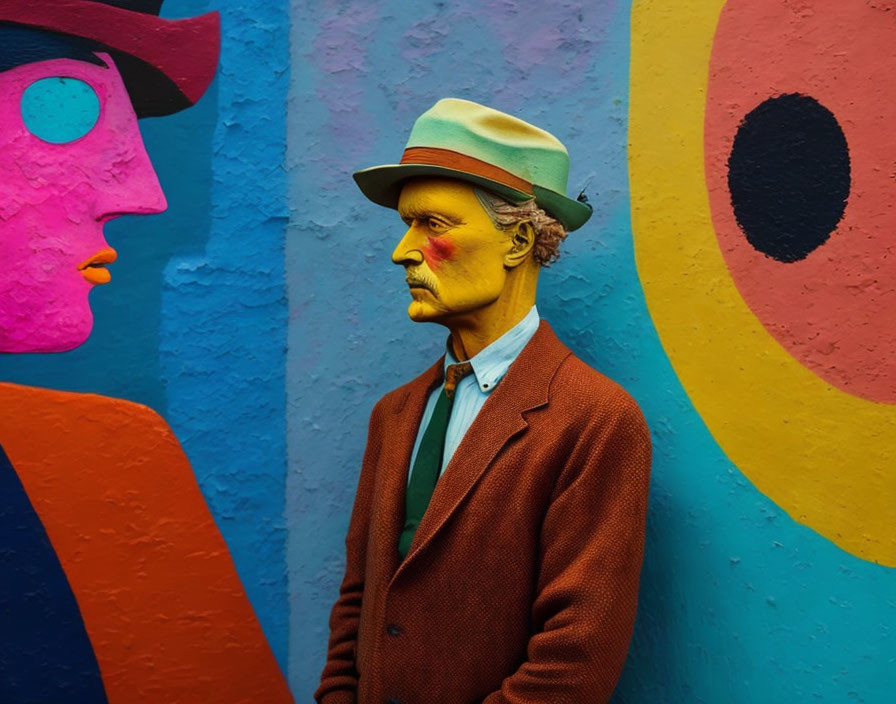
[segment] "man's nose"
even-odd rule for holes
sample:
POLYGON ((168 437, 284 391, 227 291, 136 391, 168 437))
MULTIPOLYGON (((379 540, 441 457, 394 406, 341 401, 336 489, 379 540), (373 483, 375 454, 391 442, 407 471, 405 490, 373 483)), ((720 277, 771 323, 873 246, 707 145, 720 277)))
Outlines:
POLYGON ((414 235, 414 228, 410 227, 407 231, 396 247, 392 254, 392 259, 393 263, 400 265, 422 264, 424 260, 423 253, 416 245, 416 239, 414 235))
POLYGON ((138 130, 135 125, 136 134, 132 143, 130 159, 119 161, 108 168, 116 170, 110 175, 112 183, 104 190, 106 196, 100 204, 99 218, 112 215, 141 214, 149 215, 164 212, 168 206, 167 200, 138 130))

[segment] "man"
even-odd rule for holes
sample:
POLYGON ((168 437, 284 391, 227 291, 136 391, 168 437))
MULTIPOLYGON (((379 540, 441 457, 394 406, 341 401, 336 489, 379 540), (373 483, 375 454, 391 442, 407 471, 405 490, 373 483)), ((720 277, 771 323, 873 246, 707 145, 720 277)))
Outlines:
POLYGON ((540 268, 556 257, 556 244, 590 217, 590 207, 565 196, 569 157, 559 140, 522 120, 468 101, 445 98, 417 119, 400 164, 363 170, 354 175, 363 193, 376 203, 397 209, 408 229, 393 253, 393 261, 405 268, 411 299, 409 314, 414 321, 438 322, 450 330, 446 355, 418 378, 386 395, 374 408, 348 535, 346 573, 332 614, 328 658, 316 696, 321 704, 388 702, 405 704, 599 702, 609 699, 624 661, 634 619, 642 551, 650 456, 650 436, 637 405, 621 388, 577 359, 539 318, 534 304, 540 268))
MULTIPOLYGON (((181 447, 167 423, 147 407, 117 399, 0 382, 0 657, 0 702, 66 702, 81 704, 291 702, 292 698, 181 447)), ((139 133, 137 117, 175 113, 197 102, 213 79, 218 58, 219 30, 217 14, 172 21, 159 18, 160 0, 1 0, 0 9, 0 247, 0 353, 59 352, 74 349, 88 340, 94 322, 88 299, 92 287, 110 282, 108 266, 117 257, 104 238, 104 223, 122 215, 161 213, 168 205, 139 133)))

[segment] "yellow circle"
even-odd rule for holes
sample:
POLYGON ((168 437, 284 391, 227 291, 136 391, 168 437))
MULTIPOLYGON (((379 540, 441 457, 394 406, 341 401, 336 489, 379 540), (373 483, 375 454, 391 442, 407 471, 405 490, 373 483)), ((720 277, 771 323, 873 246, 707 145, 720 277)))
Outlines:
POLYGON ((809 526, 855 556, 896 567, 896 406, 868 401, 833 388, 790 356, 765 330, 741 298, 724 263, 713 228, 705 180, 703 136, 706 94, 711 47, 723 0, 679 0, 667 3, 639 0, 633 4, 629 134, 629 162, 636 263, 650 312, 664 347, 688 395, 718 444, 755 485, 799 522, 809 526))

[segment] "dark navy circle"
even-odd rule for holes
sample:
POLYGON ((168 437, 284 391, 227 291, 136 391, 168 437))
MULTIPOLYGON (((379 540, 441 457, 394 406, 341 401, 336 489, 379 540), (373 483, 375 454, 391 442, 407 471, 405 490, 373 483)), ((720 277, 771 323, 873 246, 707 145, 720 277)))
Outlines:
POLYGON ((827 241, 843 216, 850 190, 851 176, 849 153, 845 136, 833 114, 812 97, 799 94, 785 94, 766 100, 745 116, 738 129, 728 161, 728 184, 736 220, 750 244, 758 251, 780 262, 795 262, 803 259, 827 241))

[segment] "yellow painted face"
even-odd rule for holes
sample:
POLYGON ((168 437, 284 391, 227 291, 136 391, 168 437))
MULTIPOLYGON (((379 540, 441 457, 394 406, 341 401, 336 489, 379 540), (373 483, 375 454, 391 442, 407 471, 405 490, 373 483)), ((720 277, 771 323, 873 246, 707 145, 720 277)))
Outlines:
POLYGON ((398 205, 398 212, 408 228, 392 255, 393 262, 405 267, 412 300, 407 313, 416 322, 446 322, 475 324, 478 316, 500 297, 507 279, 505 258, 512 249, 511 233, 496 228, 477 198, 471 185, 461 181, 448 179, 414 179, 403 186, 398 205))

